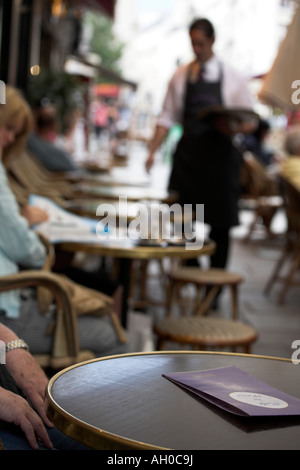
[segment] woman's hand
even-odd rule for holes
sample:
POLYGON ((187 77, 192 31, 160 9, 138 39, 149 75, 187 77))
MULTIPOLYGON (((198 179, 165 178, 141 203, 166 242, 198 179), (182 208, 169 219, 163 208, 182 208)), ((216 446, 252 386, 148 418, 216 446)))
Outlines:
POLYGON ((30 227, 34 226, 40 223, 47 221, 49 217, 47 212, 42 209, 38 207, 27 205, 22 208, 20 212, 23 217, 27 219, 28 222, 30 227))

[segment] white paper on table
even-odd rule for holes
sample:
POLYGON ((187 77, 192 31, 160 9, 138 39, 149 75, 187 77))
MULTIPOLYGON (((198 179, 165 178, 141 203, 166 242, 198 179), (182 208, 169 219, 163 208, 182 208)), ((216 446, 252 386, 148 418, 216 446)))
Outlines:
POLYGON ((105 226, 102 222, 97 220, 79 216, 71 213, 62 208, 57 204, 45 197, 36 195, 30 195, 29 200, 29 204, 44 210, 48 213, 49 217, 47 221, 37 225, 35 230, 45 236, 50 242, 55 243, 64 241, 73 242, 71 241, 78 242, 82 241, 87 242, 97 242, 99 234, 103 233, 107 230, 105 226))

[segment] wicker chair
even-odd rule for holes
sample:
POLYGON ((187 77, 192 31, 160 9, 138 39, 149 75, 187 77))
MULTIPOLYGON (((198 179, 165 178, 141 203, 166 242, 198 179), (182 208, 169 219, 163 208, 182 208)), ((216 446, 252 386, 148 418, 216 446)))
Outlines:
POLYGON ((283 283, 282 288, 279 294, 279 303, 283 304, 286 298, 287 293, 291 286, 300 286, 300 281, 296 279, 296 274, 300 267, 300 192, 286 180, 284 178, 280 178, 280 186, 283 196, 285 209, 288 223, 286 235, 286 240, 284 249, 280 258, 276 264, 273 272, 265 287, 264 294, 269 294, 275 282, 279 281, 283 283), (289 268, 285 274, 282 274, 285 264, 289 264, 289 268))
MULTIPOLYGON (((47 354, 40 354, 34 355, 37 361, 42 367, 57 370, 64 368, 76 363, 95 358, 94 353, 89 350, 80 350, 79 344, 78 327, 78 302, 82 301, 68 285, 63 281, 62 277, 51 271, 55 261, 55 251, 53 245, 43 236, 40 233, 39 236, 46 249, 47 254, 43 268, 40 270, 25 270, 15 274, 0 277, 0 293, 6 291, 28 287, 35 287, 37 290, 37 297, 41 311, 41 316, 46 311, 45 306, 50 304, 55 306, 55 312, 56 316, 51 333, 53 335, 52 350, 47 354)), ((107 312, 114 327, 120 342, 127 343, 127 338, 116 313, 109 308, 107 312)), ((90 289, 87 289, 83 302, 87 305, 92 305, 88 300, 92 300, 90 289)), ((95 297, 102 294, 95 291, 95 297)))
POLYGON ((48 367, 55 370, 58 370, 84 360, 92 359, 95 355, 90 351, 81 351, 79 347, 77 323, 77 318, 73 310, 68 293, 61 284, 58 277, 54 274, 50 272, 31 270, 26 270, 13 275, 3 276, 0 279, 0 292, 27 287, 42 287, 50 290, 55 299, 56 311, 56 319, 53 331, 53 345, 52 350, 49 354, 37 355, 35 357, 38 363, 43 367, 48 367))
POLYGON ((266 230, 268 236, 273 236, 271 229, 272 220, 277 210, 283 207, 283 201, 279 189, 277 179, 267 173, 265 169, 255 157, 250 153, 243 154, 243 163, 241 179, 241 183, 243 188, 243 192, 240 198, 240 207, 253 210, 254 212, 254 217, 247 234, 246 240, 249 241, 258 223, 260 223, 266 230))

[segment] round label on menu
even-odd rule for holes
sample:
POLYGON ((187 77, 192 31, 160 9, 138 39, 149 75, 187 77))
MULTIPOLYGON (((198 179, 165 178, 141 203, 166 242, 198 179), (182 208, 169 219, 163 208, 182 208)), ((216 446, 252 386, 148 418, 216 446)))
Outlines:
POLYGON ((230 392, 230 397, 240 402, 250 405, 267 408, 272 409, 282 409, 288 407, 288 403, 283 400, 270 396, 258 393, 250 392, 230 392))

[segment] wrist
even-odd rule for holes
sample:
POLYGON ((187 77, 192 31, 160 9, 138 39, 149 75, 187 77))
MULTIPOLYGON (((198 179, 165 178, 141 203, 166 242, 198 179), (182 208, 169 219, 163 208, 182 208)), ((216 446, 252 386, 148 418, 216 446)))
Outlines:
POLYGON ((7 344, 6 342, 6 353, 18 349, 24 349, 27 351, 29 351, 29 347, 28 347, 27 343, 23 342, 25 341, 21 339, 16 339, 11 341, 10 340, 7 344))

